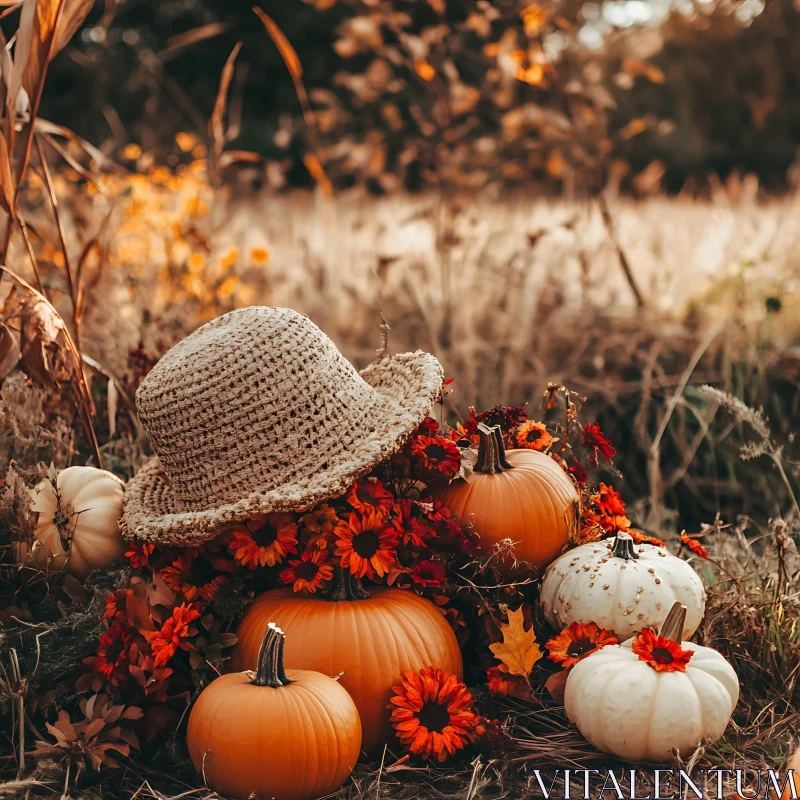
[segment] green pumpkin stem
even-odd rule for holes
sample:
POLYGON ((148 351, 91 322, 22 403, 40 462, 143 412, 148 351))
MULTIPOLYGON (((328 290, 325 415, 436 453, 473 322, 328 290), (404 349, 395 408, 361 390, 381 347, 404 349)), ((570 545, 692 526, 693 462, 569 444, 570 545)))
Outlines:
POLYGON ((335 566, 327 597, 330 600, 336 602, 347 600, 360 600, 369 598, 370 595, 363 587, 360 579, 353 576, 351 572, 339 566, 335 566))
POLYGON ((473 471, 490 474, 497 474, 513 467, 506 459, 502 432, 499 425, 490 427, 481 422, 477 428, 479 436, 479 447, 477 459, 473 471))
POLYGON ((272 621, 268 626, 259 651, 256 673, 252 681, 253 685, 277 688, 291 683, 284 670, 284 645, 285 635, 272 621))
POLYGON ((687 612, 687 607, 683 605, 679 602, 675 602, 671 608, 665 620, 660 629, 659 635, 679 644, 682 642, 683 634, 687 612))
POLYGON ((616 557, 626 560, 638 559, 639 556, 634 547, 634 543, 632 537, 628 534, 620 531, 616 536, 611 549, 611 554, 616 557))

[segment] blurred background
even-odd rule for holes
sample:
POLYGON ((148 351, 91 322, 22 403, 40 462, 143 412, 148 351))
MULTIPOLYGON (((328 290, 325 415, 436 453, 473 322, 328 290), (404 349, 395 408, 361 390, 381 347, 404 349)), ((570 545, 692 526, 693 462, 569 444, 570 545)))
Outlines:
MULTIPOLYGON (((536 0, 261 0, 261 14, 240 0, 109 0, 93 3, 76 34, 50 64, 38 117, 52 124, 42 142, 53 169, 63 235, 55 221, 46 177, 35 150, 23 197, 31 241, 13 237, 7 261, 33 282, 29 261, 34 252, 46 290, 98 371, 97 425, 104 457, 125 475, 140 462, 134 424, 124 418, 138 380, 165 349, 203 322, 234 307, 255 303, 289 305, 310 315, 360 367, 380 352, 422 348, 437 354, 453 381, 448 410, 454 421, 474 407, 528 403, 532 418, 550 380, 580 393, 619 451, 614 485, 626 495, 635 524, 660 535, 714 519, 765 521, 786 512, 798 479, 795 433, 800 413, 800 205, 797 193, 800 135, 800 4, 795 0, 536 0), (739 458, 753 431, 698 390, 710 382, 765 413, 787 471, 787 485, 767 458, 739 458), (79 284, 77 296, 68 279, 71 265, 79 284)), ((11 41, 20 16, 12 3, 0 23, 11 41)), ((23 403, 9 379, 2 389, 6 404, 23 403)), ((36 426, 30 423, 30 459, 36 455, 36 426)))

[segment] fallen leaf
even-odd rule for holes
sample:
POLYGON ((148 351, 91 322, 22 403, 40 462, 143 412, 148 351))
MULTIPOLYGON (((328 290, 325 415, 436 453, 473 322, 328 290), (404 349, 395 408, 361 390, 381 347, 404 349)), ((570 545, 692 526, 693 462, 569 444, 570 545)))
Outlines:
POLYGON ((563 702, 565 689, 569 673, 564 670, 551 674, 545 683, 545 687, 555 701, 559 702, 563 702))
POLYGON ((503 638, 502 642, 493 643, 488 646, 497 659, 502 662, 500 669, 514 675, 525 677, 529 675, 536 662, 542 657, 542 653, 536 641, 533 629, 526 631, 524 627, 524 615, 522 605, 516 611, 508 610, 508 623, 501 623, 499 627, 503 638))
POLYGON ((0 382, 17 366, 20 359, 20 350, 16 339, 7 326, 0 323, 0 382))

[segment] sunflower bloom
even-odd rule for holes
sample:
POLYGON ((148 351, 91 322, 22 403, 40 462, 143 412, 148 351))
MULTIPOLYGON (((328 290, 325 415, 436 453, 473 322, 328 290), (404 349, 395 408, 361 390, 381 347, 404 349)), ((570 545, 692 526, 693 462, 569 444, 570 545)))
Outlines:
POLYGON ((384 486, 381 481, 376 478, 368 478, 355 481, 347 494, 347 502, 357 511, 365 513, 371 510, 376 511, 384 516, 388 515, 395 505, 395 498, 384 486))
POLYGON ((305 550, 299 559, 289 560, 289 566, 279 574, 279 579, 284 583, 292 586, 294 592, 306 591, 313 594, 320 587, 323 582, 332 578, 333 574, 333 567, 327 562, 328 554, 326 549, 313 547, 305 550))
POLYGON ((606 645, 618 644, 618 640, 614 634, 605 629, 600 629, 596 623, 592 622, 584 624, 573 622, 569 627, 565 629, 558 635, 547 642, 545 646, 549 650, 548 659, 560 664, 565 669, 569 669, 585 657, 606 645))
POLYGON ((352 511, 347 522, 341 521, 336 529, 337 543, 336 555, 341 557, 341 566, 348 569, 356 577, 374 579, 376 575, 381 577, 387 574, 395 562, 396 558, 397 532, 383 521, 383 517, 375 512, 368 512, 362 517, 352 511))
POLYGON ((688 663, 694 654, 692 650, 683 649, 680 644, 665 637, 660 636, 650 629, 646 629, 633 640, 631 650, 643 661, 647 663, 657 671, 676 671, 685 672, 688 663))
POLYGON ((680 539, 681 543, 690 549, 694 553, 699 556, 708 559, 709 554, 705 547, 698 541, 690 537, 685 532, 681 532, 680 539))
POLYGON ((189 645, 185 640, 197 634, 197 630, 189 624, 200 617, 200 603, 183 603, 173 609, 171 617, 166 620, 160 630, 155 632, 143 632, 149 640, 155 666, 160 667, 165 665, 175 654, 178 648, 189 649, 189 645))
POLYGON ((455 675, 447 675, 440 669, 428 667, 417 672, 409 671, 404 673, 401 685, 393 687, 389 708, 392 709, 391 720, 400 742, 408 748, 412 754, 421 756, 426 759, 435 758, 441 762, 483 733, 480 717, 473 712, 473 698, 464 684, 459 682, 455 675))
POLYGON ((298 531, 294 518, 290 513, 273 513, 260 516, 246 523, 243 528, 235 528, 232 532, 232 540, 228 548, 236 560, 252 569, 262 566, 272 566, 281 561, 289 554, 297 554, 298 531))
POLYGON ((197 600, 210 601, 221 586, 227 582, 227 578, 219 573, 212 562, 200 555, 196 548, 188 548, 171 565, 161 570, 161 575, 167 585, 174 591, 183 595, 186 600, 190 602, 197 600))
POLYGON ((111 626, 101 634, 95 656, 87 661, 96 673, 102 674, 111 684, 117 686, 120 680, 126 676, 128 671, 128 648, 132 638, 132 634, 128 626, 119 620, 115 620, 111 626))
POLYGON ((516 431, 515 440, 517 447, 539 451, 547 451, 556 440, 547 430, 546 426, 542 423, 531 420, 523 423, 516 431))
POLYGON ((336 511, 332 507, 327 504, 323 503, 301 517, 300 521, 300 525, 311 534, 330 534, 334 529, 339 521, 336 511))
POLYGON ((416 458, 423 469, 432 472, 437 472, 447 477, 455 477, 461 465, 461 452, 456 444, 443 436, 419 436, 412 441, 411 448, 412 455, 416 458))

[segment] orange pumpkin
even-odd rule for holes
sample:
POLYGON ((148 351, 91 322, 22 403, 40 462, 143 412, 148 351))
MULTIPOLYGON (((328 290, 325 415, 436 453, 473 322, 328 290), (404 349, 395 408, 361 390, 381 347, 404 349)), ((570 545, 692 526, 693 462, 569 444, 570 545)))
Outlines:
POLYGON ((337 567, 330 598, 298 594, 288 588, 271 590, 258 597, 243 619, 237 632, 238 642, 232 657, 232 669, 239 670, 252 668, 256 662, 260 641, 269 622, 273 620, 289 633, 286 648, 286 665, 306 668, 332 675, 344 673, 339 681, 351 695, 360 714, 363 732, 363 749, 369 754, 379 753, 392 735, 388 705, 393 686, 400 683, 404 672, 434 666, 463 679, 463 663, 457 640, 447 621, 432 603, 409 590, 375 586, 370 597, 348 573, 337 567))
MULTIPOLYGON (((453 515, 465 523, 472 523, 487 551, 507 538, 515 542, 514 553, 516 559, 543 569, 560 554, 567 544, 570 530, 574 522, 578 495, 572 482, 563 469, 550 457, 540 452, 525 449, 505 451, 499 427, 490 428, 482 424, 478 428, 480 439, 478 457, 472 474, 466 479, 458 479, 437 492, 440 499, 453 515)), ((512 574, 515 566, 509 558, 499 566, 504 575, 512 574)))
POLYGON ((285 800, 309 800, 331 793, 340 787, 355 766, 361 749, 361 724, 353 700, 339 683, 326 675, 306 670, 283 670, 284 633, 273 623, 268 625, 260 643, 255 672, 237 672, 218 677, 200 694, 190 714, 187 732, 187 743, 193 764, 212 789, 227 797, 244 800, 252 796, 285 800))

